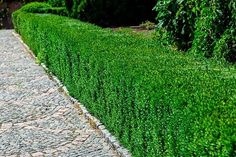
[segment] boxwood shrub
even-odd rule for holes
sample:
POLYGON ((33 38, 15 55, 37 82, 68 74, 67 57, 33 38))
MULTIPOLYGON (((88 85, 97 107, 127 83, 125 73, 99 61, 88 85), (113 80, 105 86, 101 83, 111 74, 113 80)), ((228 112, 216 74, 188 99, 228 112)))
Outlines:
POLYGON ((26 5, 21 8, 21 11, 25 12, 36 13, 49 13, 63 16, 67 16, 68 15, 67 11, 65 7, 52 7, 49 3, 43 2, 32 2, 34 3, 30 3, 26 5))
POLYGON ((178 53, 161 46, 155 40, 136 37, 125 33, 115 33, 110 30, 103 29, 97 26, 64 17, 48 14, 39 14, 26 12, 22 9, 14 13, 14 23, 17 31, 32 50, 41 62, 45 63, 52 73, 56 75, 68 88, 70 95, 82 102, 93 115, 100 119, 110 132, 116 136, 125 147, 129 149, 133 156, 138 157, 149 156, 236 156, 236 143, 236 71, 234 67, 221 65, 201 59, 197 60, 190 56, 178 53))

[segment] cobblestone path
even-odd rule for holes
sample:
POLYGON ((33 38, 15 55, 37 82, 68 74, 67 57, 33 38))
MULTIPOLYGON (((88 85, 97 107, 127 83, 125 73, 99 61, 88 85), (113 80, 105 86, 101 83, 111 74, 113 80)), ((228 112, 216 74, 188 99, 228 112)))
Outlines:
POLYGON ((49 79, 43 68, 36 64, 35 62, 26 51, 24 47, 17 38, 14 37, 11 30, 1 30, 0 33, 0 156, 16 156, 29 157, 27 156, 38 157, 44 156, 77 157, 79 156, 88 157, 92 156, 103 157, 117 156, 114 151, 96 131, 92 129, 84 117, 80 116, 77 111, 70 102, 63 94, 59 92, 56 83, 49 79))

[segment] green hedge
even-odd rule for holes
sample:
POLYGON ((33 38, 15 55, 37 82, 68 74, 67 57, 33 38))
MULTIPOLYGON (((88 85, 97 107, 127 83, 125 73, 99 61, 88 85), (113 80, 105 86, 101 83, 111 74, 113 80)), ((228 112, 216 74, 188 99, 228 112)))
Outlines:
POLYGON ((64 2, 64 0, 48 0, 46 1, 54 7, 61 7, 65 5, 64 2))
POLYGON ((117 137, 123 145, 129 149, 133 156, 141 157, 162 156, 236 156, 236 139, 236 70, 232 67, 225 67, 212 62, 201 60, 196 60, 190 56, 183 55, 163 47, 154 40, 135 37, 125 33, 115 33, 110 30, 106 30, 96 26, 68 18, 54 15, 29 13, 23 11, 23 9, 14 13, 14 22, 16 30, 33 51, 41 62, 45 63, 52 73, 54 73, 68 88, 70 95, 76 98, 83 103, 92 114, 101 120, 104 125, 117 137))
POLYGON ((36 13, 49 13, 63 16, 67 16, 68 14, 65 7, 52 7, 49 3, 41 2, 33 2, 35 3, 30 3, 21 8, 21 11, 25 12, 36 13))

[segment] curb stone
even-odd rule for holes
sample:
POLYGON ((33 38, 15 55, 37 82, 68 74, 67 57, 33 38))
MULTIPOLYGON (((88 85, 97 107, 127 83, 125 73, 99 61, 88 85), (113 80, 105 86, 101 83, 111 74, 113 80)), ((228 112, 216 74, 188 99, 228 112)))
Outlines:
MULTIPOLYGON (((86 120, 88 120, 91 127, 100 133, 105 140, 117 153, 120 157, 131 157, 131 155, 129 151, 121 145, 117 139, 112 135, 111 134, 99 120, 90 114, 87 110, 84 105, 83 105, 77 100, 69 95, 69 93, 67 89, 61 82, 58 78, 51 73, 44 63, 36 63, 42 66, 45 71, 48 75, 49 79, 50 79, 57 83, 58 87, 58 90, 64 94, 70 101, 72 103, 79 113, 77 113, 84 116, 86 120)), ((35 61, 37 60, 37 58, 27 45, 24 43, 20 35, 14 31, 13 30, 13 35, 22 43, 26 50, 35 61)))

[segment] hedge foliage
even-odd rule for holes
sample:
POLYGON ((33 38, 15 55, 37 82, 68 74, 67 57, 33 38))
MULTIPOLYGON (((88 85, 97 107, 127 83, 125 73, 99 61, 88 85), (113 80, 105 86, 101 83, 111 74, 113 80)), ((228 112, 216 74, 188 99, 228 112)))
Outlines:
POLYGON ((236 39, 235 35, 236 29, 235 24, 236 4, 236 0, 204 0, 200 1, 196 0, 158 0, 155 9, 157 12, 157 19, 159 28, 164 29, 168 32, 170 39, 174 41, 179 48, 183 50, 189 50, 195 54, 207 57, 212 57, 223 58, 228 61, 232 62, 236 62, 236 39))
POLYGON ((53 6, 48 3, 42 2, 33 2, 35 3, 30 3, 26 5, 21 8, 21 11, 25 12, 36 13, 49 13, 59 15, 66 16, 68 15, 66 9, 63 7, 51 7, 53 6))
POLYGON ((99 118, 112 133, 120 140, 123 145, 129 149, 134 157, 155 156, 236 156, 236 78, 236 73, 235 68, 216 64, 210 61, 196 60, 189 56, 181 54, 163 47, 154 40, 150 39, 138 38, 125 33, 115 33, 110 30, 103 29, 99 27, 73 19, 47 14, 39 14, 24 12, 24 8, 14 13, 14 23, 17 31, 32 50, 41 62, 45 63, 52 73, 56 75, 68 88, 70 95, 80 100, 88 109, 92 114, 99 118))
POLYGON ((61 7, 65 5, 64 2, 64 0, 46 0, 48 3, 54 7, 61 7))

